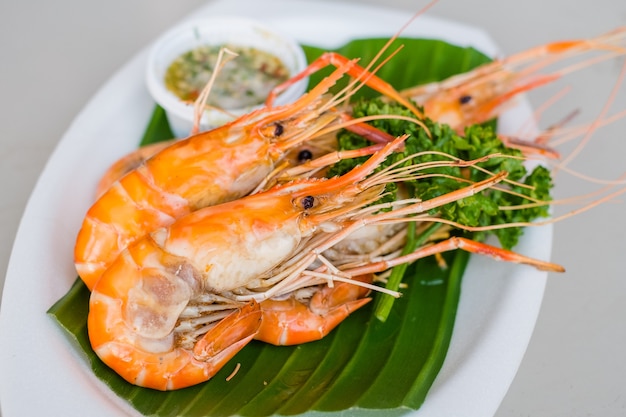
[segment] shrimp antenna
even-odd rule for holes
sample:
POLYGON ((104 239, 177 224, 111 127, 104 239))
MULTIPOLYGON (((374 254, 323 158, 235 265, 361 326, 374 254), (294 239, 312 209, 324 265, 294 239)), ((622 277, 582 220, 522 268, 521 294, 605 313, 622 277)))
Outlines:
POLYGON ((582 150, 600 124, 604 116, 608 111, 615 100, 618 92, 626 76, 626 62, 624 62, 618 78, 608 98, 599 115, 593 123, 590 126, 588 131, 578 145, 559 166, 567 166, 582 150))
POLYGON ((218 75, 226 64, 231 60, 238 56, 238 54, 226 48, 221 48, 219 51, 214 71, 213 71, 209 80, 194 103, 194 118, 193 116, 194 123, 190 135, 194 135, 198 133, 200 129, 201 120, 204 109, 207 105, 207 101, 215 81, 218 75), (229 54, 225 59, 224 54, 229 54))

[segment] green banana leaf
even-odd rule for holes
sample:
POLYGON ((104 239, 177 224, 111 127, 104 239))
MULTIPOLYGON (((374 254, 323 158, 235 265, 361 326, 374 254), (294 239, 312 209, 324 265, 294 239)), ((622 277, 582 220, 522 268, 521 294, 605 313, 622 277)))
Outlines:
MULTIPOLYGON (((216 375, 208 382, 174 392, 161 392, 134 386, 125 381, 103 364, 90 348, 86 321, 88 310, 89 292, 80 279, 48 312, 64 330, 78 351, 82 352, 94 373, 116 394, 145 416, 225 416, 232 415, 253 416, 309 414, 313 415, 340 412, 342 416, 359 415, 366 411, 379 410, 380 415, 401 415, 419 408, 443 363, 453 330, 463 274, 469 255, 461 251, 444 256, 450 268, 443 270, 431 259, 420 260, 406 269, 404 280, 407 284, 402 297, 396 301, 388 319, 383 323, 373 317, 373 302, 353 314, 324 339, 299 346, 279 347, 253 341, 240 352, 216 375), (231 380, 226 380, 238 364, 241 368, 231 380)), ((405 48, 377 73, 399 89, 444 78, 456 73, 467 71, 489 59, 472 48, 461 48, 436 40, 401 39, 395 42, 405 48)), ((347 57, 361 57, 362 65, 370 61, 387 40, 381 39, 354 40, 336 51, 347 57)), ((143 138, 144 144, 172 137, 162 108, 157 107, 143 138)), ((319 56, 324 50, 306 45, 305 49, 309 62, 319 56)), ((318 82, 330 69, 313 75, 310 79, 310 86, 318 82)), ((379 94, 364 88, 359 93, 368 96, 379 94)))

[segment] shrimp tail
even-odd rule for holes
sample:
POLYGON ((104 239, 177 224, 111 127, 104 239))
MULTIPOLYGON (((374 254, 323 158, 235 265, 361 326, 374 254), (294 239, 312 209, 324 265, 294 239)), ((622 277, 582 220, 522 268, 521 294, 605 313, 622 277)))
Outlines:
POLYGON ((251 301, 250 303, 232 313, 205 334, 195 345, 193 350, 194 354, 197 359, 211 361, 218 370, 241 349, 253 339, 259 328, 261 323, 261 311, 258 303, 251 301))
POLYGON ((143 348, 136 343, 142 338, 132 337, 113 340, 107 325, 126 327, 120 314, 114 314, 114 318, 108 321, 98 319, 111 308, 115 310, 120 309, 121 303, 107 301, 108 297, 100 295, 92 296, 89 320, 89 336, 93 349, 106 364, 128 382, 143 387, 164 391, 188 387, 209 380, 255 336, 261 321, 261 311, 258 303, 252 302, 231 313, 212 328, 198 341, 192 350, 177 348, 155 352, 145 350, 158 346, 158 342, 146 342, 143 348))
MULTIPOLYGON (((323 338, 351 314, 370 302, 372 298, 364 298, 370 290, 362 286, 346 282, 339 282, 332 286, 325 285, 313 295, 308 303, 298 301, 294 296, 284 300, 268 300, 261 302, 262 322, 255 339, 275 345, 292 345, 310 342, 323 338)), ((366 274, 352 279, 369 283, 373 280, 373 274, 366 274)))

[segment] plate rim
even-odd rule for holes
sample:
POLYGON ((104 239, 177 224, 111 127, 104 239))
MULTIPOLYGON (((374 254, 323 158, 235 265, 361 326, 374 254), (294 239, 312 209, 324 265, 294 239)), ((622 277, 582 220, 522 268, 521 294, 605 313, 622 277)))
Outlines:
MULTIPOLYGON (((51 193, 50 184, 74 184, 83 192, 101 168, 106 167, 107 161, 89 167, 90 174, 76 180, 71 179, 72 175, 82 170, 78 166, 59 173, 67 154, 77 159, 86 149, 88 144, 80 142, 78 136, 93 132, 93 126, 88 126, 91 113, 102 111, 102 104, 112 100, 111 87, 123 83, 127 77, 141 77, 143 73, 142 62, 146 61, 148 46, 132 58, 107 81, 77 115, 53 151, 38 179, 24 211, 16 236, 8 265, 0 315, 0 330, 6 333, 15 331, 16 325, 11 321, 23 308, 18 304, 32 288, 32 280, 41 279, 36 268, 24 268, 28 259, 27 248, 39 231, 38 227, 61 234, 66 248, 69 240, 73 248, 73 237, 69 231, 78 230, 76 221, 60 220, 40 210, 41 205, 52 200, 57 211, 62 213, 66 203, 51 193), (24 279, 26 284, 20 288, 19 281, 24 279)), ((80 356, 68 348, 69 344, 61 332, 44 313, 50 305, 66 292, 73 281, 68 279, 63 290, 47 280, 32 300, 34 304, 27 313, 37 329, 40 337, 53 338, 47 347, 60 355, 59 362, 70 361, 70 372, 90 381, 80 385, 81 390, 100 399, 97 404, 103 416, 120 413, 138 414, 108 390, 105 386, 92 375, 80 356)), ((505 293, 507 302, 521 301, 514 295, 522 290, 534 296, 525 303, 527 321, 524 329, 507 335, 517 339, 515 353, 499 360, 508 365, 508 375, 498 381, 498 388, 484 386, 476 387, 476 391, 488 391, 488 404, 463 406, 466 415, 493 415, 512 381, 529 341, 543 295, 546 274, 532 274, 537 278, 528 278, 527 269, 508 265, 506 273, 508 282, 505 293), (534 286, 527 287, 528 280, 534 281, 534 286)), ((454 379, 458 372, 464 375, 473 373, 485 363, 471 364, 464 361, 469 353, 458 349, 459 341, 458 326, 471 326, 470 320, 488 313, 473 311, 467 293, 471 295, 477 284, 474 280, 464 279, 463 290, 457 314, 457 321, 446 360, 422 407, 414 415, 451 415, 454 411, 440 406, 451 393, 457 394, 456 408, 471 395, 461 393, 459 385, 454 379)), ((358 17, 375 16, 385 22, 404 22, 411 14, 405 11, 374 6, 301 0, 286 1, 266 1, 262 6, 269 10, 280 5, 281 13, 276 14, 276 19, 294 16, 295 10, 314 9, 317 13, 306 15, 310 18, 326 14, 329 10, 339 15, 346 11, 358 17)), ((51 406, 61 407, 65 415, 82 415, 85 409, 81 402, 59 403, 54 398, 68 398, 63 389, 63 377, 44 378, 47 390, 42 397, 30 402, 31 411, 41 410, 52 411, 51 406)), ((0 401, 5 417, 28 414, 17 411, 20 406, 19 386, 30 383, 34 377, 43 377, 37 369, 17 378, 23 383, 16 383, 15 378, 3 378, 0 382, 0 401)), ((455 22, 424 16, 418 19, 420 30, 409 28, 406 33, 415 36, 421 31, 429 32, 428 25, 472 31, 485 43, 482 50, 493 57, 497 52, 497 47, 483 30, 455 22)), ((15 375, 17 359, 31 353, 31 349, 22 349, 13 337, 0 346, 0 365, 4 375, 15 375)), ((254 0, 227 1, 221 0, 206 4, 180 22, 209 13, 224 13, 229 10, 241 10, 244 4, 247 13, 257 13, 254 0)), ((126 135, 143 129, 152 109, 148 104, 152 103, 143 84, 125 92, 122 98, 141 105, 144 123, 139 127, 123 126, 119 129, 126 135)), ((70 273, 69 277, 75 276, 70 258, 58 264, 48 265, 47 275, 70 273)), ((104 158, 113 158, 132 149, 136 144, 117 140, 115 151, 103 151, 104 158)), ((530 229, 531 241, 538 239, 551 242, 552 226, 530 229)), ((529 239, 525 238, 519 250, 531 256, 537 256, 537 248, 525 244, 529 239)), ((84 213, 89 205, 87 201, 74 206, 70 213, 84 213)), ((484 268, 484 262, 472 256, 468 268, 484 268)), ((20 334, 19 341, 35 343, 35 336, 20 334)), ((54 240, 47 236, 50 241, 37 243, 36 249, 43 250, 54 240)), ((540 256, 550 258, 550 248, 543 247, 540 256)), ((499 322, 490 325, 500 328, 504 324, 499 322)), ((38 384, 39 394, 43 393, 42 384, 38 384)), ((306 35, 297 38, 304 43, 306 35)), ((104 109, 114 115, 115 109, 104 109)), ((71 399, 77 399, 76 393, 71 393, 71 399)), ((452 41, 447 34, 443 40, 452 41)))

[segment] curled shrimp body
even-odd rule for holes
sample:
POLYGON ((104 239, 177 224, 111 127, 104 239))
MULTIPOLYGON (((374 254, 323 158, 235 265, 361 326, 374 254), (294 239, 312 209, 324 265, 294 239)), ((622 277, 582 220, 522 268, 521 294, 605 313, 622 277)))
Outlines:
MULTIPOLYGON (((324 129, 337 129, 345 124, 346 115, 335 109, 335 105, 352 92, 349 88, 333 98, 323 96, 334 83, 345 74, 355 74, 355 61, 344 60, 332 74, 293 104, 277 107, 264 107, 221 127, 180 140, 161 150, 124 176, 101 195, 88 211, 77 237, 74 255, 76 270, 90 290, 102 273, 128 244, 149 232, 197 209, 235 199, 250 193, 275 169, 275 165, 284 158, 287 151, 316 135, 324 129)), ((407 104, 392 88, 369 73, 367 83, 407 104)), ((359 88, 361 84, 353 83, 351 89, 359 88)), ((356 74, 365 70, 357 66, 356 74)), ((388 136, 381 133, 383 142, 388 136)))
MULTIPOLYGON (((99 357, 127 381, 136 385, 161 390, 171 390, 186 387, 209 379, 254 337, 261 323, 261 314, 258 303, 253 302, 235 309, 208 331, 191 346, 185 346, 184 341, 178 340, 172 330, 173 324, 168 319, 174 317, 198 291, 193 279, 171 270, 156 271, 146 266, 125 277, 123 287, 118 279, 114 285, 101 284, 91 297, 88 321, 89 336, 93 348, 99 357), (159 299, 159 304, 147 303, 155 299, 159 299), (119 293, 126 290, 130 291, 123 296, 119 293)), ((146 247, 136 247, 133 253, 138 255, 149 249, 149 256, 154 257, 153 251, 146 247)))
POLYGON ((482 65, 471 71, 453 76, 442 81, 418 86, 406 90, 401 93, 423 106, 425 114, 432 119, 449 125, 459 131, 470 125, 487 121, 495 117, 502 112, 515 96, 554 81, 567 74, 602 60, 625 54, 626 27, 619 29, 592 39, 555 42, 540 46, 482 65), (574 62, 570 65, 550 72, 542 73, 540 71, 559 62, 578 57, 588 53, 590 58, 583 62, 574 62), (592 52, 599 52, 600 56, 591 56, 592 52))
MULTIPOLYGON (((208 380, 231 357, 257 333, 261 319, 261 309, 253 299, 247 308, 228 300, 227 293, 255 284, 255 278, 284 261, 298 248, 301 241, 314 232, 316 225, 306 221, 303 216, 309 208, 309 197, 302 195, 307 184, 296 184, 195 211, 167 227, 156 230, 126 247, 105 271, 92 289, 88 325, 90 341, 94 350, 104 362, 129 382, 146 387, 164 390, 181 388, 208 380), (235 310, 224 317, 221 312, 235 310), (214 304, 219 305, 217 319, 214 304)), ((358 171, 370 172, 375 165, 370 164, 358 171)))

